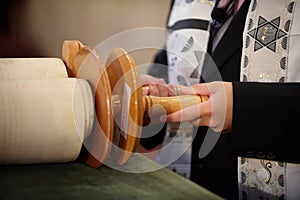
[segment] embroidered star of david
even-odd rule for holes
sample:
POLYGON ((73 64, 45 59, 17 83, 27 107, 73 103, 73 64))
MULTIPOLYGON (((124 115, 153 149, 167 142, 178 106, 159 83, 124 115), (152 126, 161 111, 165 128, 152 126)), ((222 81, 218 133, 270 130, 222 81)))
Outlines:
POLYGON ((280 22, 280 17, 278 17, 272 20, 273 21, 268 21, 264 18, 260 16, 259 17, 257 27, 249 31, 248 33, 251 37, 255 39, 254 51, 256 51, 264 47, 265 47, 274 52, 276 51, 276 41, 286 35, 288 34, 279 28, 280 22))

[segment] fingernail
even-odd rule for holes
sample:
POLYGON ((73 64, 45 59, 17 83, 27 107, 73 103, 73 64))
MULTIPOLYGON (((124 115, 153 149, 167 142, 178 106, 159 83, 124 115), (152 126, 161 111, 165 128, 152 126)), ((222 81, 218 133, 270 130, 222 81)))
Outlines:
POLYGON ((142 94, 144 95, 148 95, 149 93, 150 88, 149 85, 145 85, 147 86, 143 86, 142 89, 142 94))
POLYGON ((162 78, 158 80, 158 83, 161 83, 165 84, 164 78, 163 80, 162 78))
POLYGON ((166 122, 167 116, 168 115, 161 115, 160 120, 162 122, 166 122))
POLYGON ((189 94, 193 93, 193 90, 189 87, 181 87, 180 90, 181 93, 184 94, 189 94))

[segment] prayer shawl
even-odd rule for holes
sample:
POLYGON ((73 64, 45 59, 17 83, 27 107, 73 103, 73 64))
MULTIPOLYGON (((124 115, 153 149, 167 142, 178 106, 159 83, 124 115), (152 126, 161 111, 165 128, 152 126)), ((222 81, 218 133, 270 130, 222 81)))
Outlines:
MULTIPOLYGON (((247 82, 300 82, 300 59, 299 52, 300 28, 300 2, 296 0, 252 0, 249 9, 243 36, 243 51, 242 55, 240 81, 247 82)), ((169 79, 171 84, 192 85, 198 83, 200 78, 200 74, 204 60, 204 55, 207 49, 210 35, 210 14, 213 8, 214 1, 178 0, 174 2, 172 11, 170 15, 168 26, 169 30, 167 42, 167 55, 169 67, 169 79)), ((244 158, 239 157, 238 163, 239 197, 242 199, 257 199, 262 196, 266 197, 266 194, 270 194, 270 197, 276 197, 284 199, 294 199, 300 196, 298 188, 300 184, 300 169, 299 165, 268 160, 244 158), (259 191, 254 193, 248 190, 259 191)), ((171 154, 172 148, 170 148, 166 151, 162 151, 160 158, 160 162, 171 154)), ((168 127, 167 137, 170 143, 170 132, 172 136, 172 128, 168 127)), ((186 167, 181 173, 189 174, 186 167)), ((221 35, 216 35, 216 40, 220 40, 221 35)), ((186 153, 186 157, 190 155, 190 149, 186 153)), ((231 18, 226 15, 229 24, 231 18)), ((229 25, 224 24, 223 30, 229 25)), ((215 25, 212 20, 212 25, 215 25)), ((222 33, 220 28, 219 33, 222 33)))
MULTIPOLYGON (((300 82, 300 55, 299 51, 300 37, 300 2, 293 0, 252 0, 249 9, 243 36, 243 50, 241 64, 241 72, 240 81, 247 82, 300 82)), ((300 195, 299 189, 300 181, 300 165, 267 160, 244 158, 239 158, 238 164, 239 190, 239 197, 242 199, 258 199, 262 196, 266 197, 266 194, 270 194, 270 197, 279 197, 279 199, 299 199, 300 195), (261 192, 252 192, 256 190, 261 192)))

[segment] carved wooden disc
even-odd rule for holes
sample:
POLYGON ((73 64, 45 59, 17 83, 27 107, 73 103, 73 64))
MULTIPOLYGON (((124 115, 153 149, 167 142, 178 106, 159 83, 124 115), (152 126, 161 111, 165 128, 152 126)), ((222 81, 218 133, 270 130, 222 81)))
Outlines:
POLYGON ((100 167, 109 154, 111 148, 113 133, 113 118, 111 102, 111 90, 109 80, 101 60, 97 54, 92 50, 88 47, 83 45, 78 41, 64 41, 63 46, 63 59, 67 65, 70 75, 74 77, 83 79, 87 80, 90 84, 95 96, 95 106, 97 118, 95 121, 92 133, 86 140, 84 143, 86 149, 88 150, 89 154, 86 160, 87 164, 92 167, 100 167))
POLYGON ((121 48, 117 48, 112 51, 107 60, 106 68, 112 91, 112 103, 114 115, 114 126, 115 128, 113 142, 115 144, 112 148, 111 153, 112 159, 119 164, 125 164, 127 161, 139 142, 141 131, 141 127, 144 113, 143 102, 143 97, 139 77, 136 70, 134 61, 130 55, 121 48))

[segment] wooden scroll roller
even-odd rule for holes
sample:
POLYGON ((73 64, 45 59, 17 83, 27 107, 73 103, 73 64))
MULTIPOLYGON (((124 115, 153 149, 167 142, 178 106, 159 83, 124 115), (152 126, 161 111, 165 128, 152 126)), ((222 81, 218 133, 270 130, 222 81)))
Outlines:
POLYGON ((146 117, 144 116, 149 116, 151 109, 154 105, 158 105, 162 107, 167 114, 174 112, 189 106, 196 105, 208 99, 208 96, 190 95, 185 95, 170 97, 165 97, 143 96, 142 91, 148 88, 141 88, 139 73, 138 75, 133 58, 121 48, 117 48, 112 51, 108 58, 104 68, 97 53, 88 47, 83 45, 78 41, 64 41, 63 46, 63 59, 67 65, 70 76, 86 79, 90 82, 92 88, 95 92, 96 108, 96 114, 100 127, 93 132, 93 147, 87 160, 87 164, 93 167, 99 167, 105 159, 109 152, 115 162, 122 164, 126 163, 132 153, 139 142, 141 132, 141 128, 146 117), (103 140, 99 135, 105 135, 108 139, 103 140), (98 134, 102 130, 105 134, 98 134), (111 147, 111 140, 115 145, 111 147), (96 77, 98 77, 99 82, 97 84, 96 77), (95 67, 97 72, 90 72, 95 71, 95 67))
POLYGON ((94 126, 90 137, 92 137, 92 145, 89 153, 86 159, 86 163, 90 166, 95 167, 99 167, 109 154, 111 148, 111 144, 113 136, 113 115, 111 107, 111 91, 109 81, 107 75, 104 70, 101 59, 88 47, 83 45, 78 41, 64 41, 62 49, 62 56, 64 61, 67 66, 68 75, 71 77, 76 77, 82 79, 84 79, 88 81, 94 93, 95 101, 95 110, 97 115, 97 119, 98 123, 94 123, 94 126))

